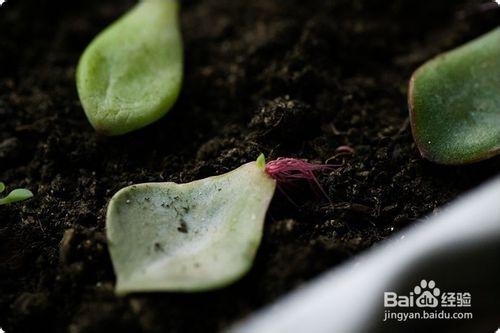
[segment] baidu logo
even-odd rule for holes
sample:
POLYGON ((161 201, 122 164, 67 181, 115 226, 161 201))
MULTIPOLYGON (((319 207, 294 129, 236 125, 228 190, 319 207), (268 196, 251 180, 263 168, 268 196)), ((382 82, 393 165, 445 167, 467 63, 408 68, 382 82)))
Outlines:
POLYGON ((443 320, 454 319, 473 319, 473 313, 469 311, 464 311, 468 308, 471 308, 471 293, 466 291, 444 291, 437 287, 435 280, 422 279, 418 284, 414 286, 408 294, 402 294, 391 291, 384 293, 384 322, 392 320, 403 321, 423 319, 425 320, 436 319, 443 320))
POLYGON ((395 292, 384 292, 384 305, 386 308, 397 307, 412 308, 410 307, 424 308, 449 307, 471 307, 471 294, 468 292, 444 292, 438 288, 435 281, 423 279, 413 289, 408 295, 402 295, 395 292))
POLYGON ((414 295, 417 297, 415 302, 418 307, 431 307, 433 308, 438 306, 439 302, 438 298, 441 292, 439 288, 437 288, 435 282, 432 280, 428 282, 425 280, 421 280, 420 285, 414 286, 414 295))

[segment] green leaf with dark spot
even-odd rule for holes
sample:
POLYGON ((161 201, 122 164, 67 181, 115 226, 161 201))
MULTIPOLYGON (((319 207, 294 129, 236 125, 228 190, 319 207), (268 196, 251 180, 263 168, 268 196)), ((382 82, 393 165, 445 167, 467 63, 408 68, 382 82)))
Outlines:
POLYGON ((120 135, 143 127, 161 118, 175 103, 181 88, 183 65, 182 43, 178 18, 179 6, 177 0, 142 0, 129 12, 95 38, 82 55, 77 70, 77 87, 81 102, 89 121, 98 132, 107 135, 120 135))
POLYGON ((134 185, 123 189, 113 196, 108 207, 106 220, 108 244, 117 279, 116 290, 118 294, 146 291, 178 291, 189 292, 209 290, 226 286, 243 276, 251 267, 262 237, 265 216, 277 183, 255 162, 250 162, 229 173, 184 184, 166 183, 153 183, 134 185))
POLYGON ((500 153, 500 27, 491 32, 456 49, 443 54, 428 62, 416 71, 411 79, 409 91, 409 104, 413 134, 418 147, 422 155, 432 161, 444 164, 463 164, 483 160, 500 153))

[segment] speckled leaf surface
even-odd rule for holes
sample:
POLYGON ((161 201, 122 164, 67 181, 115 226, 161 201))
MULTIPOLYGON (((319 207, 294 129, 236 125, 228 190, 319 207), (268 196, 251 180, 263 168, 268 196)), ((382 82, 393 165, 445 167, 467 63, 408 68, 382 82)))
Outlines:
POLYGON ((439 56, 425 64, 415 72, 410 82, 409 101, 413 134, 418 147, 424 157, 441 164, 461 164, 475 162, 494 156, 500 152, 500 27, 493 31, 454 50, 439 56))
POLYGON ((176 0, 142 0, 129 12, 95 38, 82 55, 77 70, 77 87, 81 102, 89 121, 98 132, 107 135, 120 135, 143 127, 159 119, 172 107, 178 96, 181 86, 183 66, 182 43, 178 19, 179 6, 176 0))
POLYGON ((264 219, 276 185, 274 180, 261 168, 252 162, 226 174, 184 184, 168 183, 153 183, 134 185, 121 190, 111 199, 107 214, 107 235, 109 248, 117 279, 116 290, 118 294, 146 291, 197 291, 208 290, 228 285, 242 276, 250 269, 262 237, 264 219))

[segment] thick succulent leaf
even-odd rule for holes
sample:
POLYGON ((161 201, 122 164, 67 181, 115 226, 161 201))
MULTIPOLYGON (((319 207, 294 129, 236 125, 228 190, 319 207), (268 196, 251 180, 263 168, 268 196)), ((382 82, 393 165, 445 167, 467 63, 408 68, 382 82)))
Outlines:
POLYGON ((82 105, 90 122, 97 131, 107 135, 118 135, 141 128, 159 119, 172 107, 179 94, 182 78, 182 43, 178 19, 179 6, 177 0, 142 0, 128 13, 95 38, 82 55, 77 70, 77 87, 82 105))
POLYGON ((410 82, 409 101, 413 134, 418 147, 424 157, 436 162, 446 164, 457 164, 470 163, 488 158, 500 152, 500 27, 493 31, 454 50, 439 56, 425 64, 415 72, 410 82))
POLYGON ((238 279, 250 269, 262 237, 264 219, 276 186, 274 180, 261 168, 252 162, 226 174, 185 184, 165 183, 153 183, 134 185, 121 190, 111 199, 107 214, 107 231, 108 245, 117 279, 116 290, 118 294, 146 291, 201 291, 225 286, 238 279))
MULTIPOLYGON (((16 189, 12 191, 5 197, 0 199, 0 205, 10 204, 13 203, 26 200, 32 198, 34 194, 30 191, 26 189, 16 189)), ((2 192, 5 188, 3 186, 2 192)), ((1 189, 2 185, 0 185, 1 189)))

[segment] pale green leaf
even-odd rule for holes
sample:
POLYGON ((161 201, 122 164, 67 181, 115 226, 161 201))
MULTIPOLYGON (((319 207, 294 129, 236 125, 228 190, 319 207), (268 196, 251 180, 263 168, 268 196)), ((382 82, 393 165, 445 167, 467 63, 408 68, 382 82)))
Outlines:
POLYGON ((96 37, 87 48, 81 58, 77 70, 77 87, 82 105, 90 122, 97 131, 106 135, 120 135, 143 127, 161 118, 174 104, 178 96, 181 86, 183 66, 182 43, 178 18, 179 6, 176 0, 142 0, 128 13, 96 37))
POLYGON ((184 184, 166 183, 153 183, 134 185, 121 190, 111 199, 107 213, 107 234, 110 253, 117 278, 116 291, 119 294, 144 291, 200 291, 223 287, 238 279, 250 269, 262 237, 264 219, 276 185, 275 181, 253 162, 244 165, 229 173, 184 184))
POLYGON ((33 193, 30 191, 26 189, 16 189, 11 192, 5 197, 0 199, 0 205, 9 204, 29 199, 33 197, 33 193))

